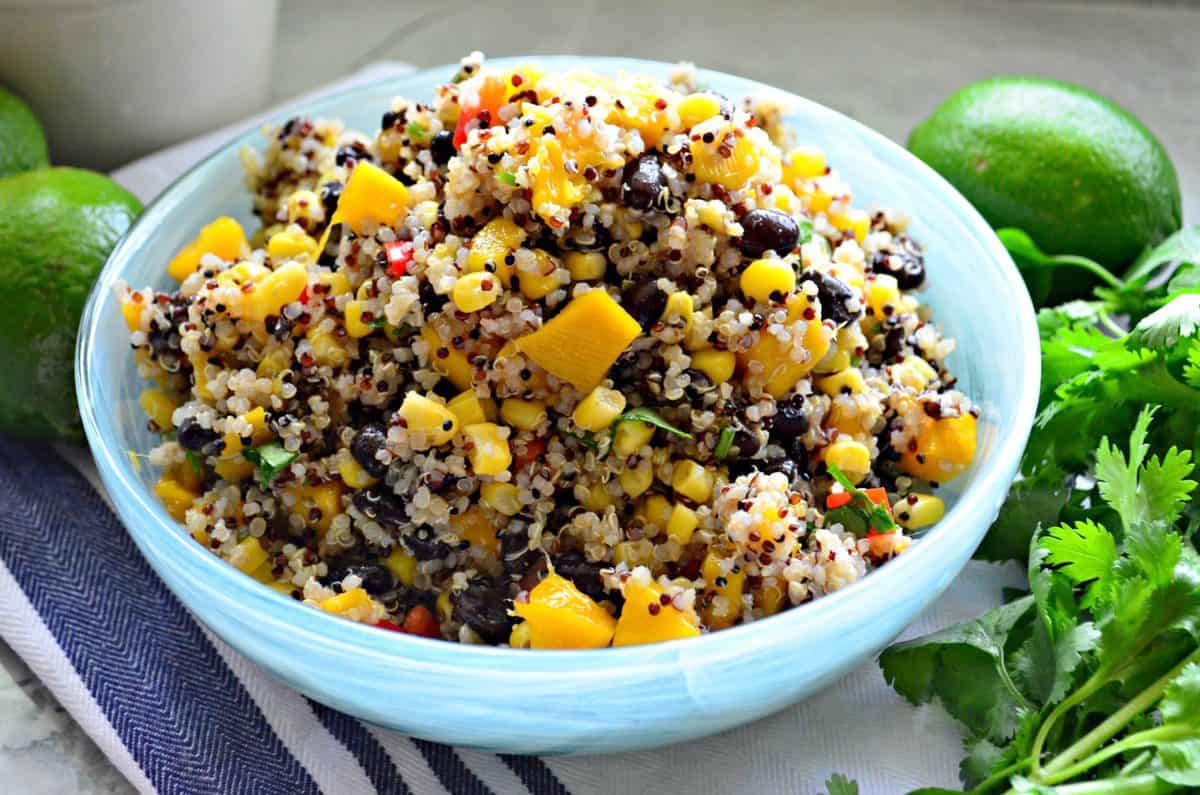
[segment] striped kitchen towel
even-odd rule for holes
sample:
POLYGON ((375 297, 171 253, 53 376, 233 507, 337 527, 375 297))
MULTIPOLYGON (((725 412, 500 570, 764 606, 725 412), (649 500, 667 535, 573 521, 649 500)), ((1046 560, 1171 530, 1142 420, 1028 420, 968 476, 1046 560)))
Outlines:
MULTIPOLYGON (((804 703, 742 729, 682 745, 605 757, 519 757, 444 746, 371 726, 307 699, 265 673, 199 625, 150 569, 108 505, 91 460, 83 451, 0 438, 0 634, 139 792, 186 795, 404 794, 501 795, 598 795, 602 793, 818 793, 832 770, 857 778, 862 795, 891 795, 922 786, 955 786, 961 745, 959 730, 940 709, 912 709, 888 688, 872 662, 804 703)), ((1001 586, 1019 582, 1014 570, 974 563, 908 633, 928 632, 998 605, 1001 586)), ((146 158, 113 174, 145 201, 235 132, 224 130, 146 158)), ((409 67, 382 63, 357 74, 349 82, 386 78, 409 67)), ((12 791, 0 769, 0 792, 12 791)))

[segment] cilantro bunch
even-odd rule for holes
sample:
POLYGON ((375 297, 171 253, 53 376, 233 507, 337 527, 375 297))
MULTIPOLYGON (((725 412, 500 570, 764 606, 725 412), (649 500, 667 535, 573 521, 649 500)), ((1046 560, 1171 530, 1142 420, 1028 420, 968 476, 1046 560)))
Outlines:
MULTIPOLYGON (((1188 228, 1141 258, 1124 280, 1114 277, 1089 300, 1040 311, 1043 380, 1040 409, 1017 482, 977 556, 989 560, 1026 560, 1029 592, 1009 594, 1005 604, 971 621, 888 648, 879 659, 886 680, 914 705, 936 700, 967 728, 968 738, 960 775, 965 788, 974 793, 1165 793, 1200 789, 1200 557, 1193 542, 1200 526, 1194 463, 1200 428, 1200 233, 1188 228)), ((1085 267, 1072 257, 1066 267, 1085 267)))

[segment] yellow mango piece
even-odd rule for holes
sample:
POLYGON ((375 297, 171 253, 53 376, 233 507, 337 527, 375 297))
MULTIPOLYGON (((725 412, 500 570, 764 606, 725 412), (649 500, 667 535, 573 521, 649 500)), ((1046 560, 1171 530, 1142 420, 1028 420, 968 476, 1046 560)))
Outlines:
POLYGON ((467 272, 491 271, 499 276, 501 283, 507 288, 510 284, 514 266, 506 262, 506 258, 519 248, 526 238, 526 231, 506 217, 498 217, 490 221, 472 237, 467 262, 467 272))
POLYGON ((465 426, 488 421, 483 404, 473 391, 467 389, 447 402, 447 407, 458 419, 460 426, 465 426))
POLYGON ((141 317, 146 304, 144 301, 122 300, 121 305, 122 315, 130 332, 139 330, 141 323, 141 317))
MULTIPOLYGON (((801 345, 810 353, 807 361, 797 362, 791 358, 791 342, 785 344, 769 333, 760 332, 758 340, 746 351, 737 355, 738 363, 746 382, 762 384, 769 394, 778 399, 787 394, 798 381, 810 372, 829 350, 832 334, 821 324, 819 312, 814 312, 812 319, 808 321, 801 345), (751 363, 762 365, 759 373, 752 372, 751 363)), ((809 300, 803 292, 797 292, 787 302, 788 311, 787 320, 789 324, 804 318, 805 310, 809 308, 809 300)))
POLYGON ((312 526, 322 533, 327 532, 334 517, 342 511, 341 499, 344 489, 340 481, 333 481, 321 484, 294 486, 289 488, 288 492, 295 496, 296 500, 290 510, 292 514, 301 517, 305 523, 312 526), (313 521, 311 510, 315 508, 320 511, 320 516, 313 521))
POLYGON ((410 434, 423 434, 425 443, 424 448, 441 445, 450 441, 458 432, 459 424, 456 416, 447 406, 432 398, 424 396, 414 391, 408 391, 397 413, 410 434))
POLYGON ((139 403, 148 416, 158 427, 162 431, 171 430, 174 426, 172 419, 173 412, 177 406, 174 400, 161 390, 153 389, 145 389, 139 397, 139 403))
POLYGON ((430 347, 429 362, 431 367, 446 377, 460 390, 466 390, 472 387, 475 371, 463 352, 444 341, 437 331, 427 325, 421 332, 422 339, 430 347))
POLYGON ((346 183, 330 226, 337 222, 345 223, 358 234, 362 234, 373 225, 395 227, 403 221, 409 205, 408 191, 400 181, 375 165, 364 161, 357 164, 346 183))
POLYGON ((346 486, 353 490, 359 490, 370 486, 378 482, 377 478, 371 476, 352 456, 345 455, 339 459, 337 468, 339 475, 346 486))
POLYGON ((535 267, 532 271, 523 269, 516 272, 521 293, 530 300, 540 300, 555 290, 562 286, 556 274, 556 265, 551 256, 538 248, 535 252, 537 262, 535 267))
POLYGON ((371 601, 369 596, 365 589, 360 587, 346 590, 342 593, 326 599, 319 603, 323 610, 336 614, 343 614, 358 608, 369 608, 371 601))
POLYGON ((689 95, 679 102, 677 109, 682 128, 686 130, 719 114, 721 110, 720 99, 713 94, 705 93, 695 93, 689 95))
POLYGON ((468 456, 473 470, 477 475, 494 476, 506 471, 512 464, 511 448, 507 439, 502 436, 501 427, 493 423, 485 422, 466 426, 461 430, 469 443, 468 456))
POLYGON ((618 622, 606 610, 582 592, 570 581, 552 572, 530 592, 528 602, 514 604, 514 612, 529 625, 530 647, 536 649, 586 649, 607 647, 612 639, 618 622))
POLYGON ((535 332, 515 340, 516 348, 553 375, 569 382, 582 392, 589 392, 603 381, 614 362, 641 333, 641 327, 624 309, 603 290, 593 290, 574 299, 557 315, 535 332))
MULTIPOLYGON (((268 553, 257 538, 250 536, 238 543, 230 559, 231 563, 245 574, 255 576, 268 562, 268 553)), ((269 574, 269 566, 266 566, 267 574, 269 574)))
POLYGON ((722 559, 717 553, 710 551, 706 556, 701 568, 701 575, 708 585, 705 595, 706 603, 701 610, 701 616, 706 626, 711 630, 728 628, 737 622, 742 612, 742 599, 744 591, 746 576, 744 569, 738 568, 722 574, 722 559))
POLYGON ((897 467, 903 472, 936 483, 944 483, 960 475, 973 461, 977 440, 977 421, 973 415, 967 413, 957 417, 948 417, 936 420, 923 414, 917 437, 917 451, 904 450, 897 467))
POLYGON ((782 176, 784 182, 794 187, 806 180, 825 175, 827 168, 826 157, 824 151, 816 147, 809 146, 796 148, 788 152, 783 162, 782 176))
POLYGON ((155 492, 162 501, 169 515, 177 521, 183 522, 187 511, 199 495, 188 489, 176 479, 164 476, 156 483, 154 488, 155 492))
POLYGON ((498 556, 500 551, 497 529, 487 518, 478 506, 474 506, 465 512, 451 517, 449 521, 450 528, 460 539, 468 541, 472 546, 488 551, 492 556, 498 556))
POLYGON ((631 582, 624 587, 625 602, 618 620, 613 642, 614 647, 646 644, 695 637, 701 634, 699 627, 692 623, 688 616, 674 607, 672 603, 662 604, 663 589, 655 582, 643 586, 631 582))
POLYGON ((261 322, 269 315, 278 315, 284 306, 298 300, 308 284, 308 272, 305 265, 297 261, 289 261, 257 282, 253 290, 243 295, 244 306, 242 311, 246 317, 261 322))
POLYGON ((533 179, 532 202, 534 211, 551 226, 562 226, 570 209, 582 201, 584 193, 580 185, 575 183, 578 178, 568 174, 565 169, 562 145, 557 138, 547 135, 540 139, 537 155, 530 161, 529 170, 533 179))
POLYGON ((168 265, 167 270, 170 276, 181 282, 198 270, 203 256, 207 254, 213 254, 226 262, 236 260, 247 243, 243 227, 235 220, 228 217, 221 217, 201 229, 195 240, 180 250, 168 265))
POLYGON ((744 186, 759 170, 759 153, 754 143, 746 136, 737 138, 729 157, 723 156, 719 150, 722 137, 718 136, 712 144, 692 141, 693 163, 693 170, 698 180, 704 182, 718 184, 730 190, 735 190, 744 186))

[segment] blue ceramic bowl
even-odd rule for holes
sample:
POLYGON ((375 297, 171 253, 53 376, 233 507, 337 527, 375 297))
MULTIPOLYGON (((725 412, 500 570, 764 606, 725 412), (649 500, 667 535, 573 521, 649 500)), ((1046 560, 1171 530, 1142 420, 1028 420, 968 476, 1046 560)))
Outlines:
MULTIPOLYGON (((947 516, 906 554, 859 582, 807 606, 761 621, 691 640, 600 651, 537 652, 452 644, 381 631, 300 605, 234 570, 198 545, 167 515, 150 489, 156 473, 135 470, 126 451, 149 449, 154 443, 136 399, 141 388, 114 293, 114 282, 166 287, 165 264, 203 225, 221 214, 251 222, 249 197, 243 187, 237 153, 242 145, 261 146, 256 133, 232 142, 181 178, 151 205, 111 256, 87 305, 78 342, 76 376, 80 410, 94 457, 121 518, 148 561, 183 603, 222 639, 292 686, 320 702, 378 724, 430 740, 516 753, 611 752, 671 743, 727 729, 771 713, 821 689, 876 654, 940 594, 963 567, 995 515, 1014 474, 1034 417, 1039 378, 1039 343, 1033 310, 1019 274, 987 224, 949 184, 896 144, 856 122, 811 101, 795 97, 790 122, 801 141, 821 146, 856 191, 858 203, 900 208, 913 216, 912 232, 927 245, 928 300, 944 330, 959 342, 950 366, 982 410, 976 463, 947 489, 947 516)), ((425 100, 454 69, 445 67, 342 93, 301 109, 309 115, 344 118, 351 127, 373 131, 393 95, 425 100)), ((556 69, 581 64, 602 72, 643 72, 666 77, 670 65, 621 59, 545 57, 534 59, 556 69)), ((766 88, 750 80, 701 70, 702 84, 734 98, 766 88)))

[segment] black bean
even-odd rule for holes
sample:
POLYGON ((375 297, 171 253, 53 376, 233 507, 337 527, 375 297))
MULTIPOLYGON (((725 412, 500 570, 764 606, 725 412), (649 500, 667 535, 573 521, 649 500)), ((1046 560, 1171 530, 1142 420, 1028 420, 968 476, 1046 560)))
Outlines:
POLYGON ((859 316, 858 312, 852 312, 847 309, 847 301, 855 297, 850 287, 840 280, 834 277, 815 270, 809 270, 802 273, 801 281, 812 281, 817 287, 817 297, 821 307, 823 319, 831 320, 839 328, 859 316))
POLYGON ((403 543, 418 561, 426 561, 444 558, 451 552, 451 548, 444 542, 438 539, 436 532, 431 527, 422 526, 414 529, 402 537, 403 543))
POLYGON ((352 161, 357 162, 369 162, 373 160, 365 145, 357 141, 350 144, 342 146, 336 151, 335 158, 336 165, 342 166, 352 161))
POLYGON ((433 314, 441 311, 449 300, 447 296, 438 294, 428 280, 422 279, 419 284, 418 291, 418 298, 426 317, 433 314))
POLYGON ((515 622, 513 617, 509 615, 507 594, 501 585, 490 579, 475 579, 464 589, 451 593, 452 614, 455 619, 471 628, 485 641, 492 644, 498 644, 508 640, 512 627, 515 622))
POLYGON ((809 431, 810 423, 802 398, 797 397, 790 400, 778 403, 776 407, 776 413, 771 421, 770 438, 783 446, 809 431))
POLYGON ((382 425, 370 424, 361 428, 355 435, 350 446, 350 452, 357 463, 371 476, 377 478, 383 477, 387 473, 388 465, 378 460, 377 453, 386 447, 387 433, 382 425))
POLYGON ((799 227, 795 220, 781 211, 768 209, 755 209, 747 213, 741 220, 743 235, 737 241, 740 249, 749 256, 758 257, 769 249, 782 256, 791 252, 795 247, 799 238, 799 227))
POLYGON ((588 561, 582 552, 570 551, 557 556, 553 560, 555 573, 573 582, 578 589, 592 598, 598 601, 607 597, 607 592, 600 574, 603 564, 595 563, 588 561))
POLYGON ((211 443, 217 440, 221 436, 216 431, 202 427, 194 417, 189 417, 182 422, 177 431, 177 441, 183 448, 193 451, 200 451, 211 443))
POLYGON ((892 274, 897 280, 898 286, 903 290, 915 289, 921 286, 925 279, 925 266, 923 252, 917 243, 905 235, 901 235, 894 240, 898 245, 898 250, 884 257, 883 267, 875 267, 876 272, 882 272, 892 274))
POLYGON ((621 295, 621 305, 639 324, 646 334, 659 321, 666 307, 668 297, 656 284, 654 279, 646 279, 626 289, 621 295))
POLYGON ((519 578, 526 574, 537 561, 543 558, 541 553, 528 547, 529 537, 525 530, 513 533, 500 533, 503 569, 508 576, 515 578, 519 578))
POLYGON ((663 173, 657 156, 653 153, 647 153, 626 165, 622 187, 622 198, 626 205, 632 208, 644 211, 654 208, 663 209, 669 196, 667 189, 667 181, 663 173))
POLYGON ((388 569, 382 565, 371 563, 334 561, 327 562, 329 573, 323 581, 327 585, 331 583, 340 582, 347 576, 356 574, 362 581, 362 587, 369 593, 375 595, 388 592, 394 588, 394 578, 388 569))
POLYGON ((448 130, 443 130, 434 135, 431 142, 430 150, 434 163, 438 165, 445 165, 457 152, 453 143, 453 133, 448 130))
POLYGON ((381 122, 381 129, 385 131, 394 127, 398 119, 398 113, 389 110, 382 115, 381 122))
POLYGON ((324 183, 321 187, 319 196, 327 217, 331 217, 336 210, 341 195, 344 187, 342 183, 334 181, 324 183))
POLYGON ((354 506, 366 517, 375 521, 388 530, 396 529, 409 524, 409 518, 405 505, 392 491, 382 484, 377 484, 366 489, 358 491, 352 499, 354 506))
POLYGON ((459 395, 460 391, 453 383, 447 379, 443 378, 433 388, 434 393, 448 401, 459 395))
POLYGON ((761 447, 761 442, 758 435, 746 429, 739 429, 735 434, 733 440, 733 445, 737 450, 737 456, 741 458, 750 458, 757 454, 761 447))

